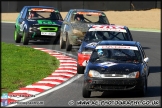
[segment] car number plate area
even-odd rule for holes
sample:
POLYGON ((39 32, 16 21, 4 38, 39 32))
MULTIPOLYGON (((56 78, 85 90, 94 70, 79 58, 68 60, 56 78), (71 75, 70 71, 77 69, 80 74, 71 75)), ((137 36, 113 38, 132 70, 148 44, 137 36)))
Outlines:
POLYGON ((52 36, 56 36, 56 32, 41 32, 41 35, 47 35, 52 36))

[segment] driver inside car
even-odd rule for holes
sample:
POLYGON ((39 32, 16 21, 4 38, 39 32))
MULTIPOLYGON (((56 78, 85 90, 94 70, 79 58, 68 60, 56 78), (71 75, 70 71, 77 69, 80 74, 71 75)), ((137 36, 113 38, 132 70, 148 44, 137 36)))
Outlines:
POLYGON ((32 11, 30 11, 29 14, 28 19, 33 19, 31 18, 36 17, 36 12, 32 11))
POLYGON ((84 16, 82 15, 77 15, 79 14, 75 15, 75 19, 74 17, 75 21, 81 22, 84 22, 84 16))

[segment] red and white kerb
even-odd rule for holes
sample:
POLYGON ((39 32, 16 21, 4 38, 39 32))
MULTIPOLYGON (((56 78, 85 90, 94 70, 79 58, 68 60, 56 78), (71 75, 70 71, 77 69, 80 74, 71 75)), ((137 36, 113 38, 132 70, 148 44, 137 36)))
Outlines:
POLYGON ((113 31, 122 32, 126 32, 126 29, 125 31, 124 26, 110 25, 93 25, 92 28, 89 29, 89 31, 113 31))
POLYGON ((135 46, 123 46, 109 45, 104 45, 100 46, 97 46, 96 49, 126 49, 133 50, 137 50, 139 49, 135 46))

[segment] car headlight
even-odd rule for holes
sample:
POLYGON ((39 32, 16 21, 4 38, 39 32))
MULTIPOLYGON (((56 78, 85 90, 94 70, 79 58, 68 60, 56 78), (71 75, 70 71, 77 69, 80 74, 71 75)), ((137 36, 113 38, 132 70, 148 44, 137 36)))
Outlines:
POLYGON ((36 27, 29 27, 29 31, 37 31, 38 28, 36 27))
POLYGON ((138 70, 137 72, 133 72, 128 74, 127 77, 128 78, 139 78, 139 74, 140 74, 138 70))
POLYGON ((98 71, 92 70, 90 70, 88 74, 90 78, 91 77, 101 77, 101 75, 98 71))
POLYGON ((32 31, 33 28, 31 27, 29 27, 29 31, 32 31))

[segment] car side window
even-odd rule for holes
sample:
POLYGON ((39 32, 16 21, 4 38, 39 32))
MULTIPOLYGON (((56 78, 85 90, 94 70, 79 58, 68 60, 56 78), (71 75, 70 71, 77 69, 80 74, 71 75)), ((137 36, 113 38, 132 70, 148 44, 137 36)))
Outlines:
POLYGON ((72 11, 70 11, 68 16, 67 19, 68 23, 70 20, 68 19, 70 19, 72 11))
POLYGON ((133 39, 133 38, 129 29, 127 29, 127 32, 130 37, 127 38, 130 38, 132 41, 133 39))
POLYGON ((22 14, 23 16, 24 10, 27 8, 23 8, 20 13, 19 16, 19 18, 22 18, 22 14))
POLYGON ((64 20, 67 21, 69 14, 70 16, 71 11, 69 11, 64 20))
POLYGON ((23 11, 22 18, 24 18, 25 19, 27 11, 28 8, 27 8, 23 11))
POLYGON ((141 45, 139 45, 140 50, 142 54, 142 57, 145 58, 146 56, 144 51, 141 45))

